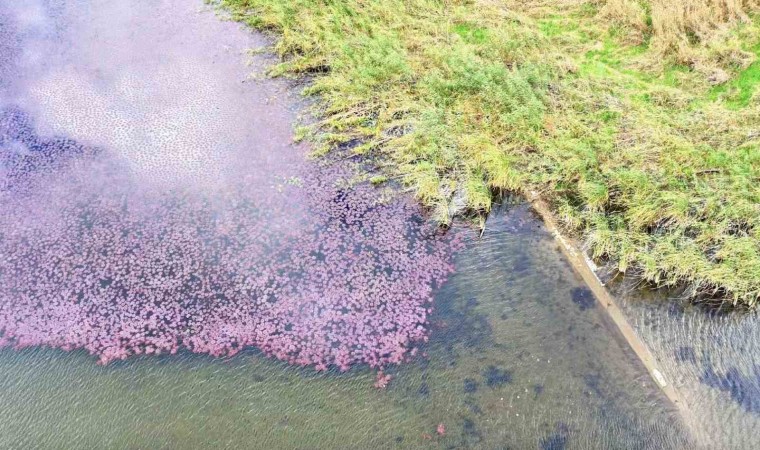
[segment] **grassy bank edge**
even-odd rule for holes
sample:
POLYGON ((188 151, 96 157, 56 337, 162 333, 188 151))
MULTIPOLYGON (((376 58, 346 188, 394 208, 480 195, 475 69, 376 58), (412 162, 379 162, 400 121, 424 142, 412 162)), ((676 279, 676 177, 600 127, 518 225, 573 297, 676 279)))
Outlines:
MULTIPOLYGON (((707 90, 688 74, 682 77, 676 64, 654 83, 645 71, 631 70, 618 60, 635 59, 640 49, 617 45, 603 32, 584 43, 583 17, 544 14, 539 20, 494 6, 473 10, 473 2, 387 1, 385 6, 367 5, 359 1, 339 2, 247 0, 222 0, 235 19, 276 36, 275 52, 284 60, 269 75, 308 78, 312 81, 304 93, 320 97, 316 126, 298 131, 316 142, 318 155, 337 147, 378 162, 381 171, 372 180, 400 177, 442 223, 456 215, 488 213, 494 193, 538 191, 561 221, 566 231, 585 238, 585 246, 596 260, 615 262, 622 271, 632 272, 656 284, 690 283, 693 297, 729 299, 736 304, 754 306, 760 294, 760 230, 757 207, 758 191, 750 185, 759 179, 760 154, 756 141, 738 138, 742 133, 751 136, 758 107, 741 92, 746 107, 733 114, 721 104, 733 101, 707 102, 707 90), (620 135, 645 142, 627 153, 620 135), (665 171, 649 170, 647 157, 666 165, 665 171), (740 150, 742 161, 725 165, 740 150), (695 136, 684 139, 683 131, 695 131, 695 136), (674 85, 686 83, 691 88, 678 90, 674 85), (699 141, 708 141, 709 149, 700 148, 699 141), (721 128, 737 128, 727 134, 721 128)), ((748 71, 737 71, 736 80, 748 71)))

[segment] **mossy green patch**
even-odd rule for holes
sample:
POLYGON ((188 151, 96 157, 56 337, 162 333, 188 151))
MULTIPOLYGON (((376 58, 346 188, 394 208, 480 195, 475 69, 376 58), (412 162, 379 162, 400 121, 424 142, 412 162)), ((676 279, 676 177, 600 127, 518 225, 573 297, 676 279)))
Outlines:
POLYGON ((760 46, 757 46, 752 50, 756 57, 756 61, 743 70, 733 79, 728 83, 715 87, 712 92, 714 98, 723 98, 728 106, 734 109, 743 108, 748 106, 760 83, 760 46))
POLYGON ((488 37, 487 30, 473 25, 464 23, 459 23, 461 24, 456 24, 453 28, 453 32, 460 36, 465 42, 475 44, 481 44, 485 42, 488 37))

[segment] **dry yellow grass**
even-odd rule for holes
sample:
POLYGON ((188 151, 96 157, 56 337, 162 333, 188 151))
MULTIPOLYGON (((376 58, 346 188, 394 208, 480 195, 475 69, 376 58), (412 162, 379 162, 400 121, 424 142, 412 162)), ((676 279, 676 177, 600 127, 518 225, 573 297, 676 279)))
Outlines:
POLYGON ((647 16, 647 12, 643 6, 638 2, 634 0, 608 0, 599 10, 598 18, 606 21, 611 25, 622 28, 626 31, 626 36, 631 43, 636 44, 642 44, 648 31, 647 16))
POLYGON ((707 45, 723 38, 737 22, 747 21, 750 13, 760 8, 760 0, 652 0, 651 5, 651 24, 653 36, 653 46, 665 53, 673 53, 685 62, 689 62, 693 55, 693 47, 700 44, 707 45))
MULTIPOLYGON (((624 35, 629 43, 640 44, 649 39, 649 46, 655 58, 674 57, 678 63, 687 64, 702 70, 706 65, 721 66, 713 54, 720 53, 720 47, 724 47, 736 25, 750 21, 750 16, 760 10, 760 0, 602 0, 599 5, 598 18, 610 26, 618 27, 624 31, 624 35)), ((729 63, 746 67, 752 60, 745 54, 730 55, 729 63)))

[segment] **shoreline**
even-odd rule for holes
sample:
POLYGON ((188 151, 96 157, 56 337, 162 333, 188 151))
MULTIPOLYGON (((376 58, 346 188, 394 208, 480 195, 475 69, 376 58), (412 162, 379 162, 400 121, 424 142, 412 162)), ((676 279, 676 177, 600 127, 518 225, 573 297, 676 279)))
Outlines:
MULTIPOLYGON (((741 100, 733 97, 731 85, 753 77, 759 65, 724 70, 725 94, 715 93, 701 71, 662 57, 658 46, 635 45, 610 29, 608 12, 589 0, 565 9, 538 9, 510 2, 443 8, 423 1, 366 3, 353 0, 339 6, 304 0, 297 9, 271 0, 218 0, 213 3, 235 20, 274 39, 269 51, 279 59, 265 75, 307 81, 302 95, 317 99, 316 121, 299 129, 298 135, 313 142, 315 156, 351 146, 353 154, 381 157, 378 179, 404 177, 404 184, 441 224, 449 224, 451 208, 483 214, 491 209, 493 191, 514 192, 541 186, 565 223, 575 229, 585 229, 594 252, 640 270, 643 279, 671 285, 690 285, 694 298, 716 295, 722 300, 751 307, 759 300, 760 256, 754 230, 758 229, 757 196, 752 183, 758 177, 756 124, 760 115, 753 85, 744 83, 741 100), (658 63, 657 67, 641 66, 642 59, 658 63)), ((760 22, 750 21, 736 31, 741 38, 728 44, 749 62, 760 57, 748 49, 760 41, 760 22)), ((659 11, 652 20, 666 23, 673 18, 659 11)), ((693 52, 708 57, 706 45, 696 45, 693 52)))
POLYGON ((536 192, 531 192, 526 195, 526 200, 540 217, 547 229, 552 235, 575 272, 580 275, 584 282, 593 293, 598 303, 606 312, 608 317, 617 328, 621 336, 627 343, 646 369, 652 379, 686 423, 690 411, 684 398, 675 387, 673 383, 666 379, 663 371, 659 368, 657 360, 646 345, 636 333, 614 297, 607 289, 594 270, 594 263, 588 257, 575 240, 563 234, 554 215, 546 202, 536 192))

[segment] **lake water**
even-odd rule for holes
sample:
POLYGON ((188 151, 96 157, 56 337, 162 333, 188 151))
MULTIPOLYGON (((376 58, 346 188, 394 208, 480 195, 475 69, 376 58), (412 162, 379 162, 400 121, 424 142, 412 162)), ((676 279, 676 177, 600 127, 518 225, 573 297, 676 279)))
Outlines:
MULTIPOLYGON (((347 162, 327 165, 306 159, 307 147, 292 143, 292 125, 303 108, 286 83, 251 79, 250 73, 262 71, 267 61, 245 51, 266 44, 266 40, 218 17, 199 1, 35 1, 0 4, 0 205, 5 215, 0 221, 0 316, 9 345, 0 351, 0 448, 468 448, 686 448, 711 443, 691 416, 685 419, 670 405, 529 208, 518 201, 506 201, 492 212, 483 235, 462 223, 444 235, 429 225, 413 202, 360 182, 347 162), (377 388, 377 365, 390 377, 385 388, 377 388)), ((741 415, 754 427, 753 379, 736 376, 727 361, 699 388, 733 408, 721 423, 741 415)), ((642 312, 639 331, 657 354, 671 354, 702 372, 701 347, 681 350, 687 343, 656 344, 659 335, 642 312)), ((677 336, 706 338, 714 328, 697 326, 677 336)), ((744 375, 757 362, 752 355, 740 369, 744 375)), ((710 418, 713 402, 694 412, 710 418)), ((723 440, 738 448, 748 441, 723 440)))
POLYGON ((483 240, 473 236, 457 257, 458 271, 437 294, 426 358, 418 358, 390 371, 395 377, 384 391, 373 388, 375 374, 361 367, 345 373, 317 373, 311 368, 298 368, 266 358, 251 349, 227 360, 186 353, 170 356, 141 356, 100 367, 84 352, 66 353, 48 349, 4 350, 0 355, 2 379, 0 438, 2 447, 40 447, 193 448, 412 448, 416 447, 477 448, 683 448, 687 442, 677 414, 667 406, 654 383, 614 332, 546 234, 524 206, 513 206, 492 218, 483 240), (435 434, 439 422, 445 424, 446 436, 435 434))

